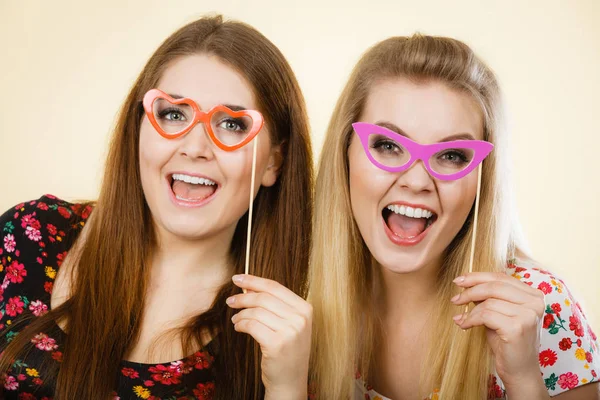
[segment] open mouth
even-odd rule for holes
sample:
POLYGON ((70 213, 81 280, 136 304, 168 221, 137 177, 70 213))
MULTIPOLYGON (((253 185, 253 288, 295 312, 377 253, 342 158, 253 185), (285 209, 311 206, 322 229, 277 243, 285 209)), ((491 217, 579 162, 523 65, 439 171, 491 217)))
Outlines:
POLYGON ((422 208, 417 208, 403 205, 391 204, 382 209, 382 216, 388 228, 394 235, 400 239, 405 239, 412 240, 417 238, 423 234, 437 219, 437 214, 430 210, 422 208))
POLYGON ((214 195, 219 187, 218 183, 208 178, 189 175, 181 173, 175 173, 169 176, 169 180, 172 193, 177 200, 185 202, 196 203, 200 203, 214 195))

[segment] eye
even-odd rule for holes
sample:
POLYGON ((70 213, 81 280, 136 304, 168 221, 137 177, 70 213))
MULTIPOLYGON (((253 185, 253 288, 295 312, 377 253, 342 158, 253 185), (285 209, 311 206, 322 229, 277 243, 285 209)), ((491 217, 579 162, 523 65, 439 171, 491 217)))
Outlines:
POLYGON ((371 147, 375 150, 379 152, 386 153, 395 153, 402 152, 402 149, 395 141, 387 139, 380 139, 371 145, 371 147))
POLYGON ((442 161, 451 163, 456 164, 461 164, 470 162, 470 159, 463 151, 455 149, 451 149, 444 152, 439 155, 439 159, 442 161))
POLYGON ((227 131, 241 132, 245 132, 247 128, 246 124, 241 119, 229 118, 228 119, 222 120, 217 126, 222 129, 229 130, 227 131))
POLYGON ((167 108, 169 109, 161 110, 159 113, 159 117, 162 119, 170 121, 177 122, 186 121, 187 119, 183 113, 179 109, 175 108, 167 108))

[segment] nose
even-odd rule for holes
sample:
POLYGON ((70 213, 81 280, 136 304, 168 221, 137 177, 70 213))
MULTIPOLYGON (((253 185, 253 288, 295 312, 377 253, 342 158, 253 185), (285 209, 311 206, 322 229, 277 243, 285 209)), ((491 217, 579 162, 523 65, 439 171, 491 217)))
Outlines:
POLYGON ((194 159, 202 158, 208 160, 212 159, 214 157, 213 148, 213 144, 205 128, 204 124, 201 122, 195 125, 183 138, 180 149, 180 154, 188 157, 194 159))
POLYGON ((407 189, 415 193, 419 193, 425 191, 434 191, 434 184, 433 179, 425 167, 421 160, 418 160, 406 170, 401 172, 396 182, 396 184, 405 189, 407 189))

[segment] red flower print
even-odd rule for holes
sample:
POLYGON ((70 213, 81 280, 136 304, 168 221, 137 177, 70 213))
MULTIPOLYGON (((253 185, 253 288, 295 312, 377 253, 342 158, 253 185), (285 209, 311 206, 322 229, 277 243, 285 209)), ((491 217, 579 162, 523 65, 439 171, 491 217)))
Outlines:
POLYGON ((202 383, 198 383, 196 387, 193 391, 194 395, 195 395, 196 399, 203 400, 209 400, 213 398, 215 389, 215 386, 213 382, 209 382, 204 384, 202 383))
POLYGON ((26 380, 26 376, 24 374, 20 374, 18 375, 17 376, 17 380, 22 381, 26 380))
POLYGON ((14 376, 6 376, 6 378, 4 384, 5 389, 10 390, 16 390, 19 386, 19 384, 14 376))
POLYGON ((57 209, 61 216, 62 216, 67 219, 70 218, 71 214, 65 207, 59 206, 58 209, 57 209))
POLYGON ((7 234, 4 238, 4 247, 7 252, 10 253, 14 251, 16 244, 15 240, 14 239, 14 235, 11 234, 7 234))
POLYGON ((23 309, 24 303, 19 296, 16 296, 9 299, 7 304, 6 305, 5 311, 7 315, 14 317, 23 312, 23 309))
POLYGON ((558 316, 562 310, 560 304, 558 303, 554 303, 551 306, 551 308, 558 316))
POLYGON ((537 289, 541 290, 544 294, 548 294, 552 292, 552 288, 550 284, 547 282, 542 282, 538 285, 537 289))
POLYGON ((87 219, 91 213, 92 207, 89 205, 82 209, 82 205, 80 204, 74 204, 71 208, 76 215, 80 215, 83 219, 87 219))
POLYGON ((191 357, 191 363, 194 367, 195 368, 200 370, 204 369, 209 368, 212 363, 214 359, 208 352, 199 352, 201 351, 194 353, 191 357))
POLYGON ((564 351, 565 351, 571 348, 572 344, 572 342, 570 338, 563 338, 559 343, 559 348, 564 351))
POLYGON ((67 255, 67 251, 64 251, 64 252, 57 254, 57 265, 60 266, 61 266, 62 262, 63 262, 67 255))
POLYGON ((47 335, 43 333, 36 334, 31 340, 32 343, 35 344, 38 349, 45 351, 51 351, 57 349, 58 347, 55 340, 47 335))
POLYGON ((588 333, 592 340, 593 341, 595 342, 597 339, 597 337, 593 331, 592 332, 591 326, 588 326, 588 333))
POLYGON ((576 342, 578 347, 581 347, 582 346, 582 342, 581 339, 577 339, 577 340, 576 342))
POLYGON ((37 400, 35 396, 33 394, 24 392, 22 393, 20 393, 18 398, 20 399, 18 400, 37 400))
POLYGON ((52 224, 47 224, 46 228, 47 228, 48 233, 51 235, 56 235, 57 233, 57 228, 52 224))
POLYGON ((45 211, 45 210, 49 210, 47 209, 49 208, 47 204, 43 202, 39 202, 37 205, 37 209, 38 208, 45 211))
POLYGON ((21 219, 21 227, 24 228, 30 226, 36 229, 40 228, 39 222, 35 218, 36 213, 34 212, 35 213, 24 215, 21 219))
POLYGON ((153 373, 151 377, 155 381, 159 382, 164 385, 176 384, 180 383, 180 379, 181 374, 178 374, 177 371, 170 366, 168 367, 159 364, 154 367, 149 367, 149 372, 153 373))
POLYGON ((539 353, 539 360, 540 366, 544 367, 551 366, 555 364, 557 360, 557 353, 550 349, 547 349, 539 353))
POLYGON ((25 233, 30 240, 37 242, 40 240, 41 240, 41 234, 39 230, 34 228, 30 226, 28 226, 25 233))
POLYGON ((571 389, 577 386, 579 382, 578 376, 577 375, 572 373, 573 372, 567 372, 567 373, 560 375, 558 381, 559 386, 563 389, 571 389))
POLYGON ((23 282, 23 277, 27 276, 27 272, 23 264, 18 263, 16 259, 7 267, 6 272, 6 278, 8 279, 13 283, 19 283, 23 282))
POLYGON ((575 335, 581 337, 583 337, 585 332, 582 324, 580 319, 577 316, 573 315, 569 317, 570 324, 569 325, 570 330, 574 331, 575 335))
POLYGON ((488 399, 496 399, 503 398, 504 394, 502 388, 498 385, 496 376, 491 376, 491 381, 488 386, 488 399))
POLYGON ((31 302, 29 306, 29 310, 37 317, 41 316, 47 313, 48 307, 47 305, 38 300, 35 301, 31 302))
POLYGON ((37 377, 32 380, 32 383, 39 386, 43 384, 43 380, 37 377))
POLYGON ((591 373, 594 378, 598 377, 597 376, 597 374, 595 370, 592 370, 591 373))
POLYGON ((171 368, 179 374, 187 374, 193 370, 192 366, 187 365, 182 361, 174 361, 176 362, 171 362, 171 364, 170 368, 171 368))
POLYGON ((81 216, 83 219, 87 219, 89 216, 92 210, 92 207, 89 205, 87 205, 83 210, 81 214, 81 216))
POLYGON ((44 290, 49 293, 51 293, 53 288, 53 282, 45 282, 44 285, 44 290))
POLYGON ((517 266, 515 269, 515 272, 518 273, 522 272, 526 270, 526 268, 521 267, 517 266))
POLYGON ((155 385, 154 381, 150 380, 146 380, 145 382, 144 380, 144 386, 149 387, 151 387, 155 385))
POLYGON ((52 353, 52 357, 55 361, 60 362, 62 362, 63 358, 63 356, 62 352, 58 351, 56 351, 52 353))
POLYGON ((548 329, 550 326, 555 320, 553 315, 551 314, 546 314, 544 317, 543 323, 543 327, 544 329, 548 329))
POLYGON ((139 373, 133 369, 131 368, 123 368, 121 371, 124 376, 134 379, 139 377, 139 373))
POLYGON ((586 352, 586 354, 585 352, 586 360, 588 363, 592 363, 593 359, 593 357, 591 353, 590 352, 586 352))

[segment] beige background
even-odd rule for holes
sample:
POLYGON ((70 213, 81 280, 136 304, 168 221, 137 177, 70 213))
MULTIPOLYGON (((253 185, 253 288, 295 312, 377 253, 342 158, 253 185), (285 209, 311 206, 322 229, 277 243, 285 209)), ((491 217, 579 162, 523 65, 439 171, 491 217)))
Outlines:
POLYGON ((106 0, 102 2, 0 0, 0 166, 1 170, 0 209, 5 210, 17 203, 49 192, 67 199, 95 198, 97 192, 110 128, 122 100, 151 52, 175 29, 207 12, 219 12, 252 24, 281 48, 295 70, 306 97, 311 118, 315 150, 318 154, 330 113, 352 66, 367 47, 389 36, 419 32, 457 37, 469 43, 496 71, 505 91, 513 129, 512 147, 518 210, 533 254, 550 269, 563 277, 584 305, 596 331, 600 334, 600 233, 600 182, 597 159, 600 155, 600 0, 464 1, 328 1, 324 0, 284 1, 202 1, 106 0))

